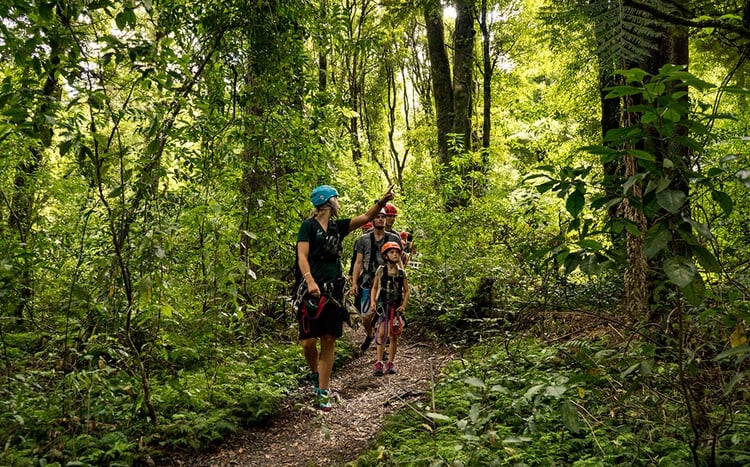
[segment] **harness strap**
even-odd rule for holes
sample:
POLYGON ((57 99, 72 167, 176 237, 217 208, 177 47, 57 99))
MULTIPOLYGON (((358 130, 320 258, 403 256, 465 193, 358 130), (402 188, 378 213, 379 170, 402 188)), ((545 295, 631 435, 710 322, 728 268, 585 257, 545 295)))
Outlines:
POLYGON ((397 312, 395 307, 392 308, 391 318, 389 322, 389 331, 391 335, 397 336, 401 335, 403 330, 404 322, 401 315, 403 314, 397 312))
POLYGON ((405 324, 401 313, 396 312, 396 307, 392 305, 386 305, 386 309, 383 315, 378 314, 378 320, 375 329, 375 341, 376 345, 382 345, 386 343, 390 335, 397 336, 401 335, 405 324), (384 329, 382 341, 379 337, 381 329, 384 329))
POLYGON ((384 345, 388 341, 389 333, 389 328, 386 323, 386 321, 383 317, 379 317, 378 321, 375 327, 375 338, 374 340, 376 345, 384 345), (385 328, 385 331, 383 333, 382 340, 380 339, 381 329, 385 328))
POLYGON ((310 320, 318 319, 320 316, 325 305, 327 300, 325 295, 320 295, 318 302, 317 309, 314 316, 310 316, 309 313, 306 302, 303 302, 301 310, 302 312, 302 323, 303 331, 306 333, 310 331, 310 320))

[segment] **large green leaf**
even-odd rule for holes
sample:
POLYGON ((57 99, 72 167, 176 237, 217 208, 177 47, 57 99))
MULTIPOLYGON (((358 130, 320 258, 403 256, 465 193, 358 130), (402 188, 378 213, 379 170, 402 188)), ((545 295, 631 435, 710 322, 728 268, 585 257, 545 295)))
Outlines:
POLYGON ((663 264, 664 271, 671 282, 682 288, 687 286, 697 277, 697 268, 691 259, 680 256, 675 256, 666 259, 663 264))
POLYGON ((672 214, 677 214, 684 204, 687 199, 686 193, 678 190, 664 190, 656 195, 657 204, 672 214))
POLYGON ((656 160, 654 155, 646 151, 634 149, 632 149, 628 151, 629 154, 638 159, 653 162, 656 160))
POLYGON ((638 87, 630 86, 618 86, 611 89, 605 97, 606 99, 617 98, 625 96, 636 95, 643 93, 643 89, 638 87))
POLYGON ((685 286, 680 289, 689 303, 694 306, 698 306, 702 303, 706 293, 705 286, 700 276, 701 275, 695 275, 695 279, 685 286))
POLYGON ((639 183, 644 180, 645 174, 641 173, 637 173, 629 177, 627 181, 623 185, 623 194, 627 194, 632 187, 637 183, 639 183))
POLYGON ((721 267, 717 259, 713 253, 704 247, 699 245, 695 245, 690 247, 694 256, 700 265, 705 269, 710 272, 718 272, 721 267))
POLYGON ((724 192, 716 190, 711 193, 713 199, 721 208, 724 212, 724 214, 728 216, 732 213, 734 205, 732 198, 724 192))
POLYGON ((701 223, 689 218, 685 218, 685 221, 689 223, 699 234, 707 240, 712 241, 714 238, 713 234, 712 234, 709 226, 701 223))
POLYGON ((591 251, 602 250, 604 247, 602 243, 596 240, 592 239, 581 239, 576 243, 582 248, 591 251))
POLYGON ((566 274, 571 274, 580 264, 582 260, 582 251, 571 252, 565 259, 564 264, 566 274))
POLYGON ((486 384, 481 379, 474 377, 468 377, 464 379, 465 383, 483 390, 486 389, 486 384))
POLYGON ((570 213, 572 217, 576 218, 581 212, 585 203, 585 199, 584 194, 576 190, 567 197, 566 203, 566 210, 570 213))
POLYGON ((654 256, 661 251, 664 250, 672 239, 672 233, 661 225, 659 225, 649 230, 644 241, 644 254, 649 258, 654 256))

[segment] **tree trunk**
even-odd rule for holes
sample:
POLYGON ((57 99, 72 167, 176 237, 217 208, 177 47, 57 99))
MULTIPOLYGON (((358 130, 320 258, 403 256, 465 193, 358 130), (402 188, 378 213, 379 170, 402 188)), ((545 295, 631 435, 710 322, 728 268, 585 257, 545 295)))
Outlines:
MULTIPOLYGON (((30 236, 34 222, 35 179, 43 163, 43 150, 51 145, 54 130, 48 118, 53 111, 51 103, 59 102, 60 90, 58 79, 61 57, 65 53, 63 45, 55 33, 50 33, 50 56, 45 68, 47 72, 40 99, 41 103, 34 116, 33 128, 39 142, 30 149, 30 157, 18 163, 14 180, 14 190, 10 206, 9 227, 11 232, 17 234, 18 241, 29 248, 31 241, 30 236)), ((31 321, 31 306, 34 289, 32 267, 28 257, 24 257, 17 279, 18 297, 14 312, 15 318, 20 321, 24 319, 24 312, 27 311, 31 321)), ((61 23, 66 24, 69 20, 58 4, 56 12, 61 23)))
POLYGON ((470 6, 466 0, 456 0, 456 6, 457 16, 455 29, 454 52, 453 101, 454 118, 451 132, 457 135, 463 147, 453 149, 455 156, 458 149, 463 153, 473 150, 471 137, 472 131, 473 80, 475 33, 474 27, 474 20, 470 6))
MULTIPOLYGON (((327 42, 324 42, 318 53, 319 56, 318 61, 318 89, 320 93, 326 91, 327 85, 328 59, 328 47, 327 42)), ((325 24, 327 20, 327 10, 328 8, 326 0, 321 0, 320 13, 321 23, 325 24)))
MULTIPOLYGON (((671 160, 675 166, 667 174, 670 181, 669 189, 682 192, 689 198, 689 187, 688 174, 692 172, 691 151, 686 145, 680 142, 688 133, 687 125, 677 125, 672 137, 667 139, 655 138, 648 143, 654 148, 653 152, 656 157, 657 164, 662 165, 665 159, 671 160)), ((655 75, 664 64, 684 65, 688 66, 689 62, 688 41, 687 31, 682 28, 672 27, 665 32, 659 43, 659 53, 650 61, 646 70, 655 75)), ((690 207, 688 200, 680 213, 674 215, 664 210, 659 213, 659 217, 670 218, 675 229, 689 234, 692 228, 688 223, 683 221, 683 215, 690 216, 690 207)), ((669 313, 673 307, 656 303, 656 297, 652 297, 652 304, 649 308, 649 321, 660 323, 666 318, 665 313, 669 313)), ((689 249, 680 235, 674 235, 669 246, 670 254, 676 256, 689 256, 689 249)), ((686 94, 679 99, 687 103, 689 97, 686 88, 682 89, 686 94)), ((659 276, 652 279, 650 285, 657 279, 663 279, 663 272, 659 276)), ((672 94, 677 89, 668 89, 665 94, 672 94)))
POLYGON ((483 82, 482 86, 483 96, 482 142, 481 147, 486 152, 490 145, 491 127, 491 85, 494 69, 494 65, 492 61, 491 53, 490 35, 488 26, 487 11, 487 0, 482 0, 480 25, 482 36, 483 74, 483 82))
POLYGON ((449 60, 444 37, 444 28, 440 0, 431 0, 426 3, 424 12, 426 32, 428 44, 433 94, 434 98, 437 132, 438 154, 439 162, 447 166, 450 162, 450 155, 448 145, 448 136, 453 126, 453 90, 449 60))
MULTIPOLYGON (((442 12, 439 1, 432 0, 425 7, 425 18, 435 103, 438 149, 438 156, 447 177, 453 169, 452 163, 455 156, 466 154, 473 150, 472 135, 473 96, 474 88, 473 76, 475 31, 471 5, 464 0, 457 0, 456 5, 457 15, 453 46, 453 75, 451 79, 451 71, 445 44, 442 12), (455 137, 455 144, 450 144, 450 137, 455 137)), ((470 198, 470 191, 476 188, 474 178, 470 175, 477 168, 471 163, 459 169, 457 175, 461 178, 462 186, 454 188, 452 196, 446 201, 446 208, 450 209, 467 204, 470 198)))

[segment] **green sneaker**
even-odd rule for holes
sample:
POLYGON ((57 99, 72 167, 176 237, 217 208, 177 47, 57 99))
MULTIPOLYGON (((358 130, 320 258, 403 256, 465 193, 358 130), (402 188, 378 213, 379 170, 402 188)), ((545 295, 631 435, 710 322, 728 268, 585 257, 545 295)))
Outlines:
POLYGON ((328 412, 332 410, 332 406, 330 394, 330 391, 325 389, 319 389, 317 398, 318 398, 319 409, 324 412, 328 412))

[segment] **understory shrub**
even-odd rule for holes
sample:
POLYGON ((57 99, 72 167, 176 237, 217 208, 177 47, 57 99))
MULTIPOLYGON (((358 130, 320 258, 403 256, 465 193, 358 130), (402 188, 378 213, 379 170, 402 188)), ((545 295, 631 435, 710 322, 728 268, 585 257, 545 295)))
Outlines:
MULTIPOLYGON (((205 348, 173 349, 175 355, 190 355, 188 366, 179 367, 176 359, 152 359, 149 377, 152 401, 157 415, 157 425, 151 423, 144 405, 140 375, 127 364, 132 360, 125 349, 114 344, 91 346, 77 357, 77 365, 64 372, 46 367, 43 356, 55 351, 49 346, 35 357, 25 353, 27 367, 37 367, 35 371, 27 370, 21 375, 5 375, 0 386, 0 465, 15 466, 42 465, 131 465, 145 463, 165 452, 200 450, 224 438, 241 427, 264 422, 275 412, 281 398, 297 387, 306 370, 297 343, 261 341, 238 348, 213 344, 205 348)), ((6 339, 7 351, 11 351, 10 343, 22 343, 25 347, 28 339, 6 339)))
MULTIPOLYGON (((652 347, 633 344, 614 352, 606 337, 600 342, 574 340, 553 345, 538 340, 518 338, 475 346, 464 358, 453 363, 435 386, 434 407, 422 402, 390 418, 374 449, 356 461, 354 465, 509 466, 539 466, 572 465, 578 466, 647 465, 681 466, 694 464, 689 443, 692 435, 687 413, 680 399, 676 365, 655 360, 652 347)), ((717 433, 719 450, 713 454, 707 443, 699 452, 699 463, 709 465, 714 454, 724 465, 743 465, 748 460, 750 435, 734 433, 717 433)), ((750 414, 746 410, 733 414, 735 426, 747 426, 750 414)))

